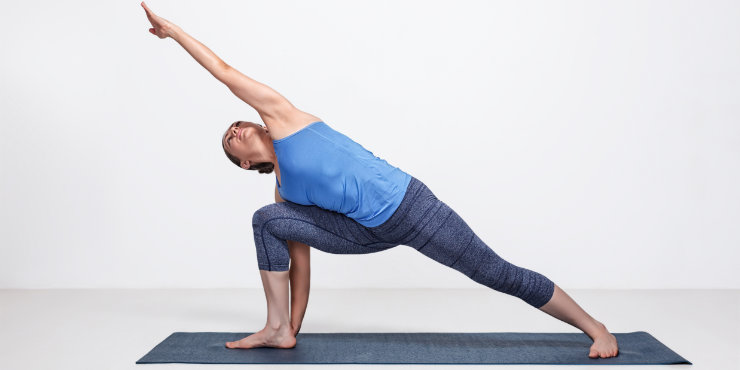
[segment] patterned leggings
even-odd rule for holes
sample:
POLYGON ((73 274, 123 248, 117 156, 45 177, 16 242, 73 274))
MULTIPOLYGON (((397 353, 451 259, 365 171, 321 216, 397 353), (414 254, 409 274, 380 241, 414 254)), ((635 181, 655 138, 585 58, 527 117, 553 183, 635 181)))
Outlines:
POLYGON ((362 254, 378 252, 400 245, 409 246, 438 262, 464 274, 474 281, 497 291, 518 297, 537 309, 549 301, 554 291, 554 283, 542 274, 513 264, 503 259, 481 240, 458 214, 446 204, 438 199, 424 183, 412 176, 403 200, 393 215, 381 225, 374 227, 366 227, 346 215, 312 205, 306 206, 287 201, 269 204, 254 212, 252 223, 259 270, 284 271, 289 269, 290 258, 287 240, 293 240, 328 253, 337 254, 362 254))

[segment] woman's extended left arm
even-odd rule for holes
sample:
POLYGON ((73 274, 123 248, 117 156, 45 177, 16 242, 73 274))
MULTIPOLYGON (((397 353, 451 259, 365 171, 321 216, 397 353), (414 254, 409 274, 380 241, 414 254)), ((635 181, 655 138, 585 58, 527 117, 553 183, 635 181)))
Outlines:
POLYGON ((179 43, 192 57, 215 77, 224 84, 238 97, 256 110, 268 126, 273 122, 280 122, 287 115, 295 111, 295 107, 284 97, 271 88, 246 76, 230 66, 204 45, 189 35, 176 25, 156 15, 142 1, 141 5, 144 9, 149 20, 153 27, 149 31, 160 38, 170 37, 179 43))

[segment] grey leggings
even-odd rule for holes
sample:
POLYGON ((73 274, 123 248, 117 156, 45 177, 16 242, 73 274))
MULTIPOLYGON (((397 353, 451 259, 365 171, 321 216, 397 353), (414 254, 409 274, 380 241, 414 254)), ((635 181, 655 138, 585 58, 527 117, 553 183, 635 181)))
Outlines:
POLYGON ((290 258, 287 240, 296 241, 325 252, 335 254, 362 254, 378 252, 400 245, 409 246, 438 262, 459 271, 478 283, 504 293, 518 297, 538 309, 549 301, 554 291, 554 283, 544 275, 508 262, 499 256, 479 238, 460 216, 446 204, 438 199, 424 183, 412 176, 403 200, 393 215, 381 225, 374 227, 367 227, 340 213, 324 209, 314 205, 306 206, 287 201, 270 204, 259 209, 254 213, 252 223, 259 270, 284 271, 289 269, 290 258))

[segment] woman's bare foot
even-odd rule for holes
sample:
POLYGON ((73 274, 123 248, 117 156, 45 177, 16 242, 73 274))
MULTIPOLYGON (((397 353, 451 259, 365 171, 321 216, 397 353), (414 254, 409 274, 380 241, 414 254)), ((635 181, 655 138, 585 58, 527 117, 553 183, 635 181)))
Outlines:
POLYGON ((244 349, 260 347, 293 348, 296 344, 296 339, 290 326, 282 326, 278 329, 273 329, 268 326, 262 329, 262 330, 237 341, 225 343, 227 348, 242 348, 244 349))
POLYGON ((599 358, 597 357, 605 358, 617 356, 618 352, 618 344, 615 336, 609 332, 605 326, 601 323, 597 321, 597 325, 602 329, 599 334, 595 335, 593 339, 594 343, 590 348, 590 352, 588 357, 593 358, 599 358))

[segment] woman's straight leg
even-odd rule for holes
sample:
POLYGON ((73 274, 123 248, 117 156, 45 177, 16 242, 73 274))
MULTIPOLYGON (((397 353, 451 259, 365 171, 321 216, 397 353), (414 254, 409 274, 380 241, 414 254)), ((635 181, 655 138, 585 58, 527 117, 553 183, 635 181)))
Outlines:
POLYGON ((421 181, 412 176, 403 199, 397 210, 384 224, 370 229, 377 239, 396 244, 410 246, 430 258, 462 273, 478 283, 504 293, 518 297, 534 307, 538 308, 547 303, 552 296, 554 289, 554 283, 542 274, 513 264, 503 259, 479 238, 457 212, 436 197, 432 191, 421 181))
POLYGON ((563 291, 548 278, 540 273, 513 264, 503 259, 479 238, 457 212, 438 199, 426 185, 414 178, 411 182, 399 209, 386 224, 370 229, 384 240, 410 246, 425 255, 444 265, 457 270, 480 284, 521 299, 530 305, 552 316, 583 330, 594 342, 590 350, 589 357, 610 357, 616 355, 618 351, 616 339, 603 324, 595 320, 582 309, 563 291))

